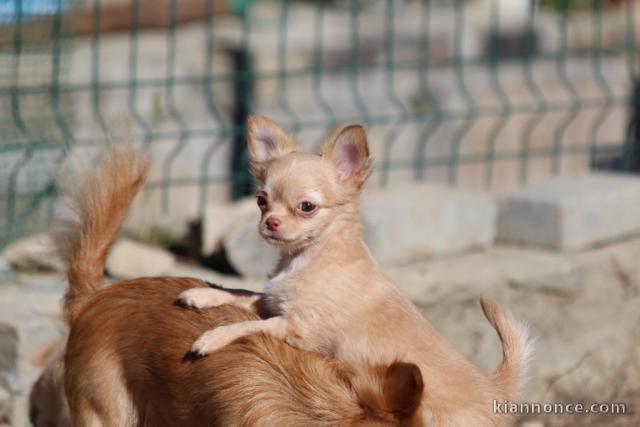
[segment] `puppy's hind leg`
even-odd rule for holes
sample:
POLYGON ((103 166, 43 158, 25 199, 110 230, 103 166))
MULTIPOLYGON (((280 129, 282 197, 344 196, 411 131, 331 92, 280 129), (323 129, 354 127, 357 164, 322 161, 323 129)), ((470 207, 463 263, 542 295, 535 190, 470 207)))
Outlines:
POLYGON ((94 396, 75 396, 69 399, 70 417, 72 426, 93 427, 134 427, 139 425, 137 413, 124 388, 121 394, 115 395, 107 389, 102 391, 106 391, 105 395, 94 396))
MULTIPOLYGON (((133 402, 122 368, 118 359, 99 349, 88 357, 83 357, 87 354, 79 352, 79 342, 70 341, 65 360, 65 367, 64 386, 73 427, 138 427, 138 413, 133 402)), ((88 351, 88 343, 83 340, 84 350, 88 351)))
POLYGON ((72 405, 77 407, 72 410, 71 417, 73 426, 100 427, 107 427, 110 425, 102 421, 100 416, 93 411, 88 405, 72 405))
POLYGON ((201 309, 214 307, 226 304, 237 306, 253 311, 257 311, 255 305, 258 300, 262 297, 262 294, 248 291, 231 289, 226 289, 219 287, 212 287, 208 288, 193 288, 182 292, 178 298, 178 303, 189 308, 201 309))

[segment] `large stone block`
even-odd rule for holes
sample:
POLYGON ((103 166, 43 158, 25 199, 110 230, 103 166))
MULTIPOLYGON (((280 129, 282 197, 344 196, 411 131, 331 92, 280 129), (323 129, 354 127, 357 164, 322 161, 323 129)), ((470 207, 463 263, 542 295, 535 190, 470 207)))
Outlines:
POLYGON ((274 270, 279 256, 277 250, 262 239, 258 232, 257 221, 247 221, 240 226, 234 228, 224 239, 224 245, 229 262, 234 268, 239 273, 244 277, 259 279, 266 279, 268 274, 274 270))
POLYGON ((525 187, 508 196, 499 203, 498 227, 498 240, 505 242, 539 246, 564 250, 578 249, 640 232, 640 179, 629 176, 610 174, 591 174, 577 177, 562 177, 525 187))
POLYGON ((261 216, 260 211, 256 204, 255 198, 249 197, 235 203, 219 204, 210 204, 205 211, 202 230, 202 255, 206 256, 211 254, 223 247, 229 262, 234 269, 243 277, 264 280, 275 267, 278 257, 277 250, 266 243, 258 234, 258 225, 261 216))
POLYGON ((471 193, 447 187, 428 185, 414 185, 390 190, 375 191, 366 193, 363 200, 362 213, 365 226, 365 238, 375 259, 383 263, 409 260, 428 256, 449 254, 466 250, 491 246, 495 238, 495 226, 497 210, 495 202, 489 195, 477 192, 471 193))
POLYGON ((64 263, 60 258, 50 235, 46 233, 39 233, 24 237, 14 242, 5 249, 2 253, 2 258, 11 266, 17 269, 22 270, 64 271, 65 267, 64 263))
POLYGON ((202 255, 206 256, 218 250, 223 241, 238 225, 242 226, 248 223, 254 224, 256 231, 260 216, 260 211, 253 196, 234 203, 213 203, 208 205, 204 212, 202 228, 202 255))
POLYGON ((176 267, 176 260, 174 255, 164 249, 144 244, 123 238, 117 241, 111 249, 106 262, 106 269, 111 276, 124 279, 130 279, 142 277, 159 276, 168 274, 176 267))

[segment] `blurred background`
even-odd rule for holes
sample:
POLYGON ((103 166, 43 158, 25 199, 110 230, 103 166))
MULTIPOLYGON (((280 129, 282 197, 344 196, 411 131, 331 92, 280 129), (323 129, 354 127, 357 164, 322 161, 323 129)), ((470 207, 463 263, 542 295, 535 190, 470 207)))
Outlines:
POLYGON ((292 134, 306 150, 317 151, 333 127, 356 122, 366 124, 374 161, 363 209, 367 241, 386 272, 448 339, 476 363, 489 371, 499 362, 499 345, 477 306, 478 295, 489 296, 528 321, 538 340, 538 353, 522 400, 545 402, 624 402, 625 415, 522 415, 521 425, 640 425, 640 313, 640 150, 640 4, 634 0, 314 0, 301 1, 200 0, 0 0, 0 425, 28 425, 26 398, 39 369, 31 360, 48 343, 65 334, 57 303, 65 287, 60 265, 45 234, 63 214, 62 189, 77 182, 106 144, 127 142, 147 146, 153 156, 152 176, 135 204, 125 234, 110 256, 107 273, 114 278, 167 274, 199 276, 229 286, 258 289, 277 256, 257 236, 252 181, 247 169, 245 121, 251 112, 269 116, 292 134))

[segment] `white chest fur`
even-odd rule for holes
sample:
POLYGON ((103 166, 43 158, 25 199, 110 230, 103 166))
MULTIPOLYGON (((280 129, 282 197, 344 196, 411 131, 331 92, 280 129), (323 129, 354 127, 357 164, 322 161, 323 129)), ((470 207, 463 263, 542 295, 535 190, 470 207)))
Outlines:
POLYGON ((310 256, 305 252, 291 259, 289 263, 266 283, 264 289, 264 293, 271 296, 275 296, 285 301, 287 300, 287 290, 285 284, 290 277, 295 273, 299 271, 309 263, 310 256))

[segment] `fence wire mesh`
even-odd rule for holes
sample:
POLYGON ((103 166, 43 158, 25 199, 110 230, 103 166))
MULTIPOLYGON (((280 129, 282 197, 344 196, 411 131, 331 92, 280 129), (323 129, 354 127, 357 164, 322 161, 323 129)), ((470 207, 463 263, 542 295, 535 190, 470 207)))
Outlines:
POLYGON ((637 171, 639 167, 640 114, 639 47, 640 6, 631 0, 407 0, 275 1, 173 0, 12 0, 0 3, 0 247, 25 232, 46 226, 56 211, 59 181, 73 180, 74 160, 88 158, 104 144, 126 140, 149 145, 156 165, 144 199, 150 210, 182 212, 168 218, 194 218, 212 201, 239 197, 250 191, 244 146, 245 120, 248 113, 267 114, 293 133, 306 149, 317 149, 332 127, 353 122, 368 124, 375 165, 372 186, 404 185, 416 181, 438 182, 474 189, 501 191, 555 174, 572 174, 594 169, 637 171))

